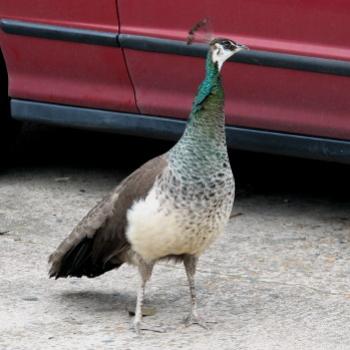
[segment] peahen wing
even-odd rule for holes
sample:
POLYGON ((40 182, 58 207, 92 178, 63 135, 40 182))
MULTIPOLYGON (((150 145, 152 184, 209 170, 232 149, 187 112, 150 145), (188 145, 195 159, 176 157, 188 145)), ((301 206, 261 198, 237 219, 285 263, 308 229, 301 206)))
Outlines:
POLYGON ((117 186, 114 191, 103 199, 84 217, 67 238, 63 240, 56 250, 49 257, 50 268, 49 275, 54 278, 73 276, 80 277, 84 275, 90 277, 94 277, 119 266, 125 262, 125 254, 131 249, 125 233, 127 224, 126 212, 134 202, 145 197, 152 187, 157 177, 161 175, 164 169, 167 165, 167 159, 165 154, 149 161, 135 171, 117 186))

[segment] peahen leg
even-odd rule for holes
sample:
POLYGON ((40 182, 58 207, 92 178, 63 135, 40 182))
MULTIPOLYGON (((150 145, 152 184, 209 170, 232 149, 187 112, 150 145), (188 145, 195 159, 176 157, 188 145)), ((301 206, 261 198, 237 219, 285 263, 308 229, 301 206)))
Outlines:
POLYGON ((142 259, 139 260, 138 268, 141 279, 139 289, 138 287, 137 300, 135 313, 134 324, 135 333, 140 334, 141 329, 142 315, 142 308, 144 299, 145 287, 147 282, 150 278, 153 270, 154 263, 147 263, 142 259))
POLYGON ((184 264, 188 280, 190 292, 191 300, 191 310, 189 316, 185 320, 186 327, 192 324, 197 324, 206 329, 208 329, 204 321, 198 316, 197 309, 197 305, 195 285, 194 279, 198 258, 190 255, 186 255, 184 259, 184 264))

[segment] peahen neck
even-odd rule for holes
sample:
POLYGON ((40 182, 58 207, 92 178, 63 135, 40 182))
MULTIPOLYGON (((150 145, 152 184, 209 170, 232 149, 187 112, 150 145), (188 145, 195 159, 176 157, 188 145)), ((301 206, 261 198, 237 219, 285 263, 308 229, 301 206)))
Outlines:
POLYGON ((212 62, 210 50, 206 60, 206 74, 205 78, 199 87, 198 92, 194 100, 191 112, 184 137, 188 134, 195 136, 195 140, 202 142, 217 143, 221 143, 225 141, 224 133, 224 126, 225 122, 224 117, 224 93, 221 81, 220 73, 216 64, 212 62))
POLYGON ((193 166, 194 163, 199 167, 211 167, 215 166, 214 162, 220 162, 227 158, 227 152, 225 132, 224 101, 224 93, 221 81, 220 73, 216 64, 212 62, 210 50, 206 60, 206 73, 205 78, 200 85, 192 106, 192 110, 185 130, 183 135, 179 141, 173 148, 170 153, 172 159, 178 164, 184 163, 181 159, 186 160, 187 166, 193 166))

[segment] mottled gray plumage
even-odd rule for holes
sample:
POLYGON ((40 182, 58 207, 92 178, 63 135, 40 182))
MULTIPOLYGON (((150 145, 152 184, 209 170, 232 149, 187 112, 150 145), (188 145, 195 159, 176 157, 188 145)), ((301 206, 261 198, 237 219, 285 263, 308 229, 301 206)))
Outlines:
POLYGON ((149 161, 129 176, 110 194, 106 197, 89 212, 49 258, 51 264, 50 277, 85 276, 94 277, 119 266, 126 262, 137 266, 141 279, 137 300, 134 324, 136 331, 140 332, 145 284, 151 276, 154 264, 159 260, 172 258, 178 261, 183 261, 188 279, 191 297, 191 311, 187 320, 187 324, 196 323, 205 326, 198 316, 197 311, 194 278, 198 258, 210 244, 223 230, 229 218, 234 198, 234 180, 228 158, 225 135, 224 104, 224 96, 220 73, 223 62, 244 47, 226 39, 214 39, 210 45, 206 66, 206 76, 199 88, 185 132, 177 144, 165 154, 149 161))

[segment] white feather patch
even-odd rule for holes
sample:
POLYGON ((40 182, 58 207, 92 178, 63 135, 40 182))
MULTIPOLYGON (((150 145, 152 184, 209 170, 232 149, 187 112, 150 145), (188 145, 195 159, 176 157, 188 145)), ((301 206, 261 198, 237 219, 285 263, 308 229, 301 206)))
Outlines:
POLYGON ((212 60, 213 62, 218 64, 218 70, 221 71, 221 69, 225 61, 234 54, 234 51, 229 50, 225 50, 221 45, 217 44, 216 44, 214 50, 213 48, 212 56, 212 60))
POLYGON ((134 250, 146 260, 153 260, 171 254, 182 254, 180 247, 177 247, 176 240, 177 233, 180 228, 175 215, 170 212, 167 216, 165 210, 161 208, 158 198, 156 196, 156 191, 153 189, 146 198, 135 203, 127 213, 128 226, 126 235, 134 250))
POLYGON ((153 261, 169 255, 178 255, 185 254, 200 255, 223 229, 225 225, 213 225, 216 227, 211 227, 205 225, 195 225, 195 232, 188 227, 189 216, 184 207, 182 210, 167 207, 166 201, 161 206, 154 187, 145 199, 138 201, 128 210, 127 215, 128 226, 126 233, 128 239, 133 249, 147 261, 153 261))

